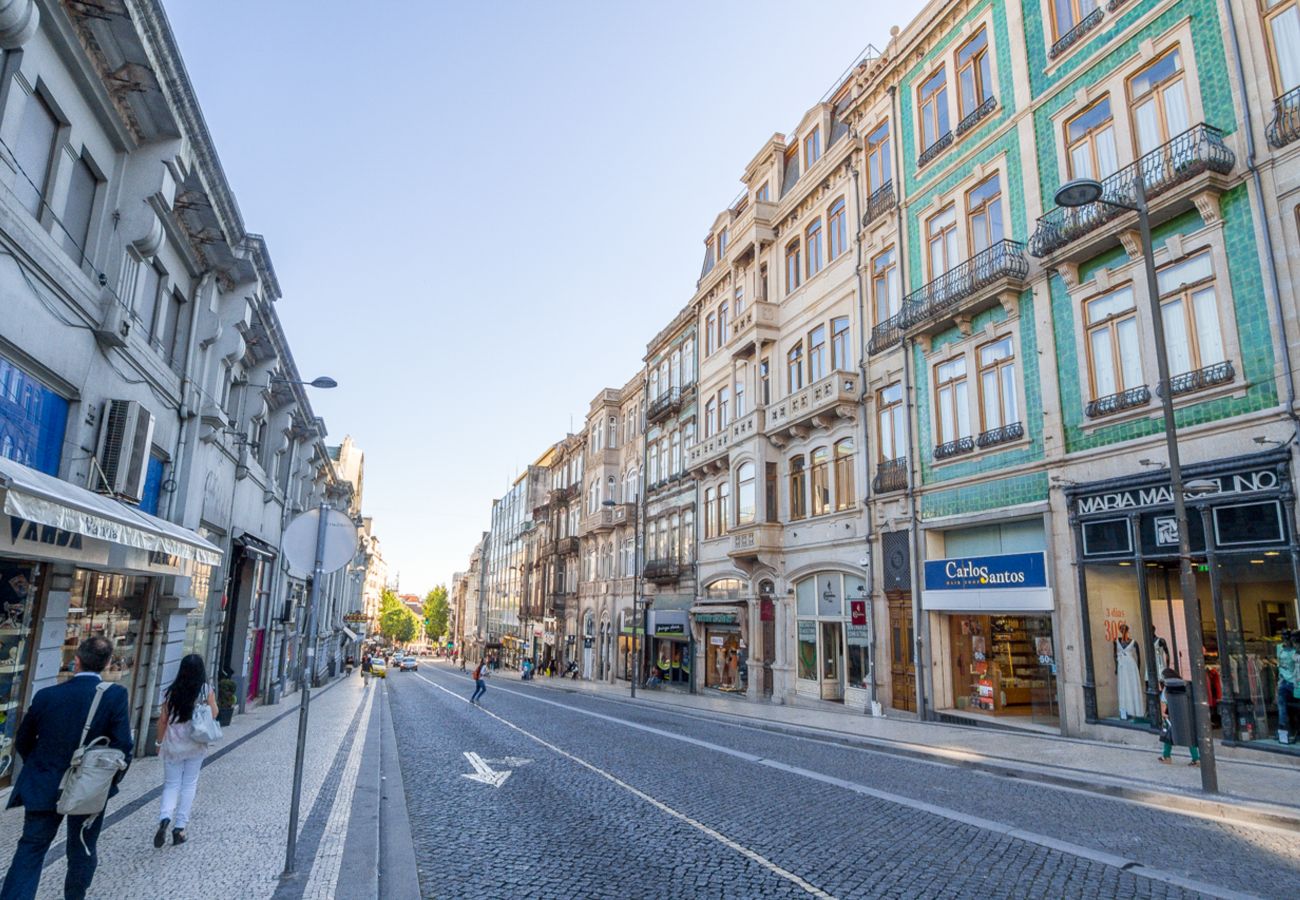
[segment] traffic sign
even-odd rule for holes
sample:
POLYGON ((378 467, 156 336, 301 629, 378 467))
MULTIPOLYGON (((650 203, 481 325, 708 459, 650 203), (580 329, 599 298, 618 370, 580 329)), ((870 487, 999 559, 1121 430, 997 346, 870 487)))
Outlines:
MULTIPOLYGON (((282 543, 282 550, 292 573, 304 577, 310 575, 314 571, 320 509, 312 509, 297 515, 285 530, 282 543)), ((359 529, 346 514, 338 510, 325 508, 325 530, 321 570, 326 573, 335 571, 343 567, 355 556, 359 537, 359 529)))

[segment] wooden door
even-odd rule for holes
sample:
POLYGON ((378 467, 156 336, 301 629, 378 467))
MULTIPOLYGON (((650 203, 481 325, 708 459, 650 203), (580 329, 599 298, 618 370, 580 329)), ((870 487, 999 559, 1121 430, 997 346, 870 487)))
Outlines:
POLYGON ((892 685, 892 706, 897 710, 916 711, 916 674, 914 628, 910 594, 889 597, 889 632, 892 685))

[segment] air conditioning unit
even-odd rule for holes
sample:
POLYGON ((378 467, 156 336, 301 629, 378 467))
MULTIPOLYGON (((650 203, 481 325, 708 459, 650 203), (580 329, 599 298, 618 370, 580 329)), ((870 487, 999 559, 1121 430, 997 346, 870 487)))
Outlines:
POLYGON ((111 347, 125 348, 133 323, 132 312, 106 291, 101 301, 104 312, 100 322, 93 330, 94 337, 102 348, 106 350, 111 347))
POLYGON ((98 468, 91 477, 94 490, 137 502, 141 500, 145 483, 155 421, 151 412, 136 401, 111 400, 102 421, 102 427, 97 453, 98 468))

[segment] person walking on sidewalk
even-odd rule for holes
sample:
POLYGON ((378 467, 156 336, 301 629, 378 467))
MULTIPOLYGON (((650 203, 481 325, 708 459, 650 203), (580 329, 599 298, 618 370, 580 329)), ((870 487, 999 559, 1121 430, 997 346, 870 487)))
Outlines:
MULTIPOLYGON (((101 674, 114 653, 111 643, 101 635, 83 640, 75 653, 74 674, 68 681, 38 690, 19 725, 13 745, 25 762, 15 782, 7 806, 24 806, 24 827, 0 891, 0 900, 30 900, 36 896, 45 856, 64 816, 56 810, 63 777, 86 731, 86 743, 105 737, 110 748, 121 750, 129 766, 133 745, 129 721, 128 691, 116 683, 100 692, 101 674), (98 693, 98 707, 89 715, 98 693)), ((68 815, 67 870, 64 882, 64 898, 83 900, 97 868, 97 841, 103 822, 102 811, 94 816, 68 815)), ((115 795, 125 768, 115 776, 108 796, 115 795)))
POLYGON ((367 653, 363 655, 361 663, 362 682, 368 682, 368 679, 372 671, 372 659, 371 654, 367 653))
POLYGON ((486 679, 488 676, 488 663, 486 659, 478 664, 473 673, 473 678, 475 682, 475 688, 470 701, 473 704, 477 704, 479 699, 486 691, 486 679))
POLYGON ((168 826, 175 824, 171 831, 173 845, 186 842, 186 830, 207 745, 193 739, 191 732, 191 721, 197 704, 208 704, 214 717, 218 714, 216 700, 206 681, 206 665, 199 654, 190 654, 181 659, 176 677, 165 692, 157 729, 157 742, 164 765, 164 780, 160 809, 159 825, 153 840, 154 848, 161 848, 165 842, 168 826))

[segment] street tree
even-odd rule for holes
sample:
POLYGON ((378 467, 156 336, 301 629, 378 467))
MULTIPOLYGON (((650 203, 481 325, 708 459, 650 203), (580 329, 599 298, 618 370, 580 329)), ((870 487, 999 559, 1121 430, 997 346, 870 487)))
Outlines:
POLYGON ((380 631, 383 636, 394 643, 402 644, 410 641, 414 638, 418 625, 418 620, 414 613, 399 604, 381 613, 380 618, 380 631))
POLYGON ((438 585, 427 593, 424 599, 422 609, 426 635, 436 639, 447 633, 450 609, 448 601, 448 591, 445 585, 438 585))

